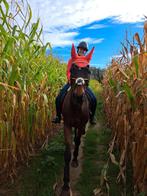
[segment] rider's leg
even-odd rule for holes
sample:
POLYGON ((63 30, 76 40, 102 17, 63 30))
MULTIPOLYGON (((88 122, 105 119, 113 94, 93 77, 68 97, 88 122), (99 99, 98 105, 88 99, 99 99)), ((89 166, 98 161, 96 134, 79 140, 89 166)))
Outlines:
POLYGON ((97 100, 94 94, 90 88, 88 86, 86 90, 86 91, 90 99, 90 111, 91 109, 90 116, 90 123, 92 124, 96 124, 96 123, 94 118, 97 104, 97 100))
POLYGON ((60 123, 61 119, 61 114, 62 102, 70 85, 68 82, 67 84, 63 86, 63 87, 60 91, 57 97, 56 98, 55 102, 56 106, 56 117, 51 121, 54 123, 60 123))

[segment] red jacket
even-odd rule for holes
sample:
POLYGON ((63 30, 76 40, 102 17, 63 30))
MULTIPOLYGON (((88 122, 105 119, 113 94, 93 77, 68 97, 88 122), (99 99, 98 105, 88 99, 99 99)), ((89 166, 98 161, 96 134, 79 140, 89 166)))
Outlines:
POLYGON ((80 56, 76 53, 75 49, 74 44, 72 44, 71 55, 71 57, 68 62, 67 69, 67 78, 69 82, 70 80, 70 71, 72 63, 75 63, 77 66, 82 67, 87 67, 85 66, 89 65, 89 63, 92 57, 92 55, 94 51, 94 46, 92 49, 86 56, 80 56))

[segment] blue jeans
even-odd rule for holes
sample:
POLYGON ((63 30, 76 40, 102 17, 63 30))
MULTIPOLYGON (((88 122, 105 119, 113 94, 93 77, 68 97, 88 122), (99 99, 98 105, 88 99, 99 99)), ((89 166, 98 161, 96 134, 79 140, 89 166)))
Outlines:
POLYGON ((94 94, 90 88, 88 86, 86 89, 86 92, 88 96, 90 104, 90 112, 91 110, 90 117, 92 119, 94 117, 96 109, 97 104, 97 100, 94 94))
MULTIPOLYGON (((56 112, 58 117, 61 117, 62 109, 62 105, 63 101, 68 89, 70 86, 70 85, 68 82, 67 85, 66 83, 60 91, 57 97, 56 98, 56 102, 55 100, 56 106, 56 112)), ((86 89, 86 93, 87 93, 90 104, 90 118, 92 119, 94 117, 96 109, 97 103, 96 97, 95 96, 91 89, 88 86, 86 89)))

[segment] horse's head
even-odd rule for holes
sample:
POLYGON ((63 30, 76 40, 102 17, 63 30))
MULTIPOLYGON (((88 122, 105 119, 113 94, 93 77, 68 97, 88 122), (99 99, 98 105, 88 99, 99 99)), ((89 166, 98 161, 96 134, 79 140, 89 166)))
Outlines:
POLYGON ((84 79, 85 78, 79 77, 75 79, 74 90, 74 94, 78 97, 82 97, 85 93, 85 91, 86 83, 84 79))
POLYGON ((73 91, 75 96, 80 97, 81 97, 85 94, 85 90, 89 83, 90 75, 90 73, 89 66, 80 68, 81 67, 79 67, 75 64, 73 64, 71 70, 70 69, 71 75, 71 87, 73 91))

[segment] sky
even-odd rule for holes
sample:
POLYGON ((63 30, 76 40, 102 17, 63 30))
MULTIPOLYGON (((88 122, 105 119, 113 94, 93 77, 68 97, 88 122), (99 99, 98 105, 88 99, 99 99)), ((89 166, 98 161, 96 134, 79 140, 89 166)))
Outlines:
POLYGON ((43 26, 43 39, 44 45, 47 41, 51 43, 53 55, 54 55, 66 63, 70 57, 71 44, 74 43, 76 47, 80 41, 86 41, 89 47, 89 51, 94 45, 95 49, 90 65, 100 68, 104 68, 110 63, 112 58, 120 55, 120 51, 122 47, 121 42, 125 43, 126 34, 128 38, 132 43, 133 35, 138 32, 142 41, 143 39, 143 26, 145 18, 144 16, 147 16, 147 1, 143 0, 138 1, 130 0, 44 0, 27 0, 30 5, 33 13, 33 22, 39 17, 43 26))

